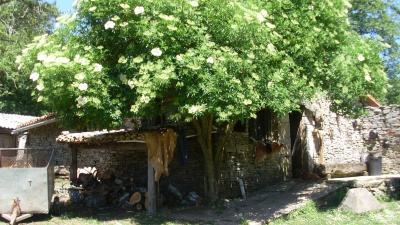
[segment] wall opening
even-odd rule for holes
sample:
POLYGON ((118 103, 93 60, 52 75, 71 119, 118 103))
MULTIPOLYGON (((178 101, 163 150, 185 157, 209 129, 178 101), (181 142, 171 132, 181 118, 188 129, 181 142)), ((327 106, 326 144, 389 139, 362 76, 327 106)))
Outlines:
POLYGON ((296 178, 300 177, 303 169, 302 160, 301 141, 299 136, 298 138, 299 132, 299 128, 302 117, 302 112, 296 111, 289 113, 290 129, 290 134, 291 142, 292 150, 291 148, 292 156, 292 173, 294 178, 296 178))

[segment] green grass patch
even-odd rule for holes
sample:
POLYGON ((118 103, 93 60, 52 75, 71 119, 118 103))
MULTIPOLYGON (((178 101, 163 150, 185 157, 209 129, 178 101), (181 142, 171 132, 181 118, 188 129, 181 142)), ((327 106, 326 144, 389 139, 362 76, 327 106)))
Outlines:
MULTIPOLYGON (((190 223, 178 221, 174 221, 160 216, 150 217, 144 212, 130 212, 114 210, 108 210, 110 211, 87 209, 83 209, 79 210, 64 212, 61 216, 43 215, 35 215, 31 218, 21 222, 36 225, 69 225, 73 224, 82 225, 197 225, 197 223, 190 223)), ((0 221, 0 225, 7 224, 0 221)))
POLYGON ((357 214, 337 209, 337 207, 332 206, 336 204, 327 205, 321 205, 321 203, 312 201, 307 203, 303 208, 297 210, 286 216, 271 222, 270 225, 344 225, 342 224, 351 225, 363 225, 380 224, 385 225, 396 224, 400 224, 400 202, 385 197, 379 199, 385 207, 384 209, 379 211, 361 214, 357 214))

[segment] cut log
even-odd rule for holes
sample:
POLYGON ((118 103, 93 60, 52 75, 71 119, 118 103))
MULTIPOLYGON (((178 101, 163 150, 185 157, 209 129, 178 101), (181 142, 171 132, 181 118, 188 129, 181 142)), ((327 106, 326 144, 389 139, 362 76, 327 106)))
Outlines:
POLYGON ((138 202, 135 206, 135 209, 139 211, 143 210, 144 208, 143 204, 139 203, 138 202))
POLYGON ((129 200, 129 204, 131 205, 135 205, 137 203, 141 202, 142 198, 142 194, 139 192, 134 192, 131 196, 129 200))

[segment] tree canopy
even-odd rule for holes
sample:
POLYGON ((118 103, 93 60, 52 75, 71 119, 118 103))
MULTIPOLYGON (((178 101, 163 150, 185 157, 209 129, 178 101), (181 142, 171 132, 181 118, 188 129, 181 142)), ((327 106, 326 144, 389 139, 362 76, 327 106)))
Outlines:
POLYGON ((58 18, 59 28, 51 35, 39 36, 22 51, 22 55, 17 58, 20 68, 32 71, 29 77, 35 86, 34 98, 48 107, 68 126, 96 128, 118 127, 125 117, 149 118, 163 115, 174 121, 192 122, 204 157, 208 198, 216 200, 220 164, 224 151, 224 143, 235 122, 253 117, 265 107, 282 114, 298 109, 303 102, 311 98, 318 92, 323 92, 331 99, 335 108, 344 112, 354 112, 357 108, 360 96, 371 94, 379 98, 384 96, 386 89, 386 76, 379 53, 386 47, 386 43, 361 36, 352 30, 348 18, 348 11, 351 6, 347 0, 301 0, 297 1, 285 0, 266 1, 258 0, 167 0, 80 0, 76 6, 76 13, 58 18), (215 146, 211 134, 216 125, 221 135, 215 146))
POLYGON ((147 117, 164 113, 172 119, 189 121, 209 114, 218 122, 233 121, 253 117, 258 110, 267 107, 282 113, 298 109, 302 101, 310 98, 317 92, 326 92, 337 108, 346 111, 354 110, 360 96, 368 94, 382 97, 385 91, 386 81, 379 53, 385 48, 385 43, 362 37, 351 30, 347 14, 351 5, 346 0, 302 1, 283 0, 267 2, 263 1, 180 0, 164 1, 122 0, 98 1, 80 0, 76 7, 76 14, 58 18, 59 28, 51 35, 39 36, 26 48, 18 59, 21 67, 32 70, 30 77, 36 87, 33 98, 49 107, 70 124, 84 124, 103 127, 118 126, 124 117, 135 116, 147 117))
POLYGON ((0 92, 0 111, 3 112, 29 114, 39 114, 45 108, 36 102, 36 99, 32 99, 31 93, 32 93, 34 86, 26 77, 27 70, 22 70, 18 71, 18 67, 15 63, 15 57, 19 54, 26 44, 30 43, 34 37, 41 34, 50 32, 53 27, 54 20, 58 14, 56 7, 51 4, 35 0, 10 0, 8 1, 0 1, 0 92))

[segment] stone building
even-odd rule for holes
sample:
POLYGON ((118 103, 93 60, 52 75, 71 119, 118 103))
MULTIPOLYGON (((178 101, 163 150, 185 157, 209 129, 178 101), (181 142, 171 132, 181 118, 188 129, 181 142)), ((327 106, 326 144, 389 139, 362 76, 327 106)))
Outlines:
POLYGON ((12 131, 18 127, 18 126, 36 118, 37 117, 21 115, 13 114, 8 114, 0 113, 0 148, 16 148, 18 145, 18 139, 14 134, 13 136, 12 131))
POLYGON ((11 166, 15 163, 15 159, 17 155, 17 151, 13 150, 7 150, 7 148, 12 148, 23 147, 25 141, 24 137, 12 134, 12 131, 20 125, 29 121, 37 117, 12 114, 8 114, 0 113, 0 167, 7 167, 11 166))
MULTIPOLYGON (((259 120, 239 124, 226 145, 227 153, 222 161, 219 188, 223 197, 237 197, 241 195, 240 183, 243 183, 245 192, 251 192, 278 181, 282 181, 291 177, 291 169, 289 117, 279 118, 269 113, 260 113, 259 120), (256 142, 260 137, 281 143, 283 147, 276 152, 266 153, 265 159, 260 162, 255 163, 255 148, 256 142)), ((140 185, 146 188, 147 176, 147 147, 142 137, 133 131, 121 130, 117 131, 101 131, 77 133, 64 133, 57 138, 59 143, 68 144, 71 150, 71 172, 87 167, 97 167, 99 177, 110 171, 131 177, 140 185)), ((163 177, 159 183, 172 183, 184 193, 194 191, 200 194, 204 194, 205 174, 202 154, 194 134, 188 133, 186 137, 186 149, 177 148, 172 162, 169 166, 169 176, 163 177)), ((76 179, 77 174, 72 174, 70 179, 76 179)))
POLYGON ((60 144, 56 143, 56 137, 61 134, 61 130, 57 125, 56 120, 53 115, 47 115, 40 117, 38 117, 5 114, 0 114, 0 120, 2 124, 0 139, 1 147, 14 148, 9 150, 1 150, 2 161, 6 160, 10 163, 6 165, 4 162, 2 166, 17 166, 15 161, 25 161, 29 158, 35 158, 35 160, 39 160, 38 158, 43 157, 48 158, 54 149, 53 162, 57 165, 69 165, 68 156, 70 155, 67 148, 60 144))
MULTIPOLYGON (((129 131, 122 131, 124 138, 118 139, 119 132, 112 134, 112 141, 103 140, 104 131, 78 133, 89 137, 84 142, 70 141, 56 141, 57 136, 73 137, 74 133, 62 135, 63 130, 52 115, 46 115, 41 117, 30 117, 8 130, 8 134, 15 140, 15 144, 8 147, 17 147, 20 142, 20 148, 32 149, 31 153, 42 151, 54 151, 52 163, 56 166, 63 166, 76 178, 76 171, 88 167, 96 167, 100 173, 106 171, 112 171, 120 173, 127 173, 144 186, 147 178, 147 149, 144 140, 137 140, 131 136, 125 136, 129 131), (76 160, 76 169, 70 169, 76 160)), ((259 119, 238 125, 227 144, 227 152, 222 163, 220 177, 220 189, 225 197, 236 197, 241 195, 240 182, 244 184, 245 191, 253 191, 275 182, 285 180, 291 177, 290 141, 289 122, 288 117, 281 119, 274 116, 269 112, 259 113, 259 119), (256 141, 263 138, 285 144, 283 148, 278 152, 267 153, 265 159, 260 162, 255 163, 255 149, 256 141)), ((194 134, 189 134, 186 139, 188 144, 184 157, 178 148, 174 159, 170 165, 170 176, 163 178, 163 182, 171 182, 184 191, 194 191, 203 195, 205 178, 203 158, 194 134)))
POLYGON ((294 176, 300 176, 306 173, 315 173, 324 176, 326 175, 339 177, 344 176, 366 175, 367 168, 372 159, 379 160, 382 156, 382 174, 396 174, 400 172, 400 110, 399 106, 381 106, 375 103, 370 106, 366 106, 366 114, 359 118, 355 119, 334 113, 330 109, 330 102, 320 97, 318 100, 305 104, 298 131, 298 137, 293 149, 293 160, 294 176))
MULTIPOLYGON (((237 197, 242 195, 241 184, 246 192, 251 192, 277 182, 296 177, 307 177, 311 174, 339 176, 364 175, 367 170, 367 163, 371 154, 382 156, 382 173, 400 173, 399 147, 400 141, 400 110, 399 106, 367 107, 368 114, 358 119, 350 118, 331 112, 329 102, 322 99, 304 105, 301 112, 294 112, 281 118, 266 110, 259 111, 256 119, 237 124, 231 137, 228 141, 219 176, 219 188, 223 197, 237 197), (261 147, 262 159, 258 158, 260 151, 260 144, 279 143, 282 147, 277 151, 266 151, 261 147)), ((64 166, 70 170, 72 179, 77 179, 77 170, 87 167, 97 167, 99 174, 111 172, 131 177, 140 185, 145 187, 147 178, 147 147, 143 139, 134 132, 128 130, 73 133, 63 132, 52 115, 38 118, 32 118, 7 130, 12 137, 25 137, 24 147, 31 148, 55 149, 53 160, 55 165, 64 166)), ((177 148, 172 162, 169 166, 170 175, 161 179, 160 183, 171 183, 184 192, 194 191, 203 195, 205 184, 205 175, 203 157, 193 132, 186 132, 186 145, 184 150, 177 148)))
POLYGON ((385 174, 400 174, 400 106, 396 105, 390 105, 377 108, 368 108, 368 115, 361 118, 355 121, 356 128, 360 133, 365 144, 366 150, 368 151, 382 156, 382 172, 385 174))

